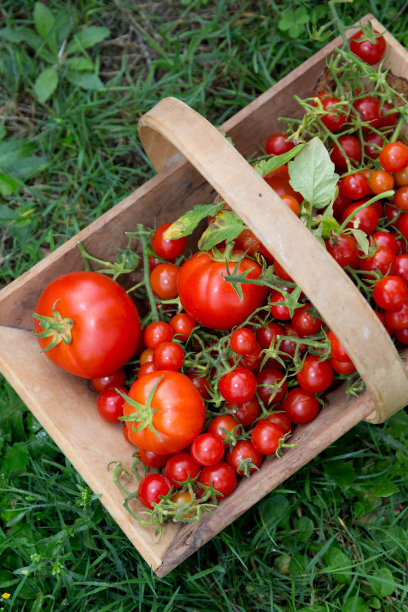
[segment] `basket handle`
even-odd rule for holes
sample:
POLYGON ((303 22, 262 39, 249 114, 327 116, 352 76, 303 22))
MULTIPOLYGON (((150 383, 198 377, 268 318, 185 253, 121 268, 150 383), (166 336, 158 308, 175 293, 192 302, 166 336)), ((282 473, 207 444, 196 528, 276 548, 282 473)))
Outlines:
POLYGON ((142 143, 156 170, 161 170, 175 153, 181 152, 228 203, 301 288, 316 308, 329 327, 342 343, 364 381, 367 389, 373 398, 376 410, 366 419, 371 422, 380 423, 405 406, 408 400, 408 373, 401 360, 395 346, 384 327, 368 303, 342 269, 302 223, 220 132, 198 113, 176 98, 164 98, 139 120, 139 132, 142 143))

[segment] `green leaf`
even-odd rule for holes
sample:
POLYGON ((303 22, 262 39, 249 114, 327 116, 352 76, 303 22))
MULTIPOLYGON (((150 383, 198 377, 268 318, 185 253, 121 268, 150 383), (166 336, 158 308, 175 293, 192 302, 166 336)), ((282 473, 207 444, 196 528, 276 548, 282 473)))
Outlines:
POLYGON ((44 103, 48 98, 52 95, 56 88, 58 83, 58 73, 54 67, 49 67, 42 72, 38 77, 34 85, 34 91, 40 102, 44 103))
POLYGON ((369 606, 367 602, 363 598, 358 596, 354 596, 346 600, 342 608, 342 612, 369 612, 369 606))
POLYGON ((338 221, 333 217, 328 217, 330 218, 326 218, 322 219, 322 221, 320 225, 321 229, 321 231, 320 235, 324 238, 330 238, 331 233, 332 231, 337 232, 337 231, 340 227, 338 221))
POLYGON ((343 489, 350 487, 354 482, 356 478, 356 474, 354 470, 353 463, 352 461, 346 462, 332 461, 334 462, 327 462, 325 465, 325 472, 337 485, 343 489))
POLYGON ((281 523, 290 510, 290 505, 287 497, 281 494, 275 494, 268 497, 262 502, 260 510, 262 521, 268 530, 272 530, 277 525, 281 523))
POLYGON ((25 41, 26 32, 27 28, 22 27, 20 28, 16 28, 6 27, 0 29, 0 38, 8 41, 14 43, 20 43, 25 41))
POLYGON ((300 192, 306 201, 316 208, 323 208, 329 204, 334 198, 339 177, 335 172, 335 166, 331 160, 327 149, 319 138, 315 137, 304 146, 295 159, 289 162, 288 166, 291 186, 298 192, 300 192))
POLYGON ((105 27, 91 26, 83 29, 76 33, 73 38, 67 46, 66 51, 66 55, 70 55, 82 51, 87 48, 92 47, 105 39, 109 37, 110 33, 109 29, 105 27))
POLYGON ((12 472, 24 470, 27 465, 29 461, 29 454, 27 448, 26 442, 19 442, 15 444, 6 448, 6 450, 3 462, 3 471, 8 477, 12 472))
POLYGON ((5 122, 1 123, 0 124, 0 141, 2 141, 5 137, 7 133, 6 130, 4 123, 5 122))
POLYGON ((56 41, 55 32, 55 18, 51 10, 46 6, 40 2, 36 2, 33 14, 35 27, 38 33, 44 41, 50 42, 49 43, 50 48, 54 49, 56 41), (51 38, 54 38, 54 42, 53 42, 51 38))
POLYGON ((373 480, 373 485, 371 489, 370 487, 370 492, 373 497, 378 498, 390 497, 393 494, 399 492, 398 486, 388 480, 387 478, 382 477, 379 479, 373 480))
POLYGON ((18 583, 19 579, 14 576, 12 572, 4 570, 0 570, 0 589, 4 589, 13 585, 17 583, 18 583))
POLYGON ((224 210, 217 214, 217 216, 204 232, 198 242, 198 249, 209 250, 221 242, 225 240, 227 243, 233 241, 241 233, 245 226, 241 219, 232 211, 224 210))
POLYGON ((222 208, 223 202, 221 202, 217 205, 212 204, 200 205, 196 205, 193 209, 189 210, 175 221, 166 231, 164 235, 165 240, 174 239, 190 235, 194 231, 201 221, 209 216, 215 216, 222 208))
POLYGON ((42 171, 49 165, 49 161, 47 158, 40 156, 33 156, 17 162, 14 167, 13 175, 19 177, 23 177, 27 178, 42 171))
POLYGON ((300 542, 305 542, 311 538, 314 532, 314 523, 309 517, 303 516, 295 521, 294 528, 298 532, 296 535, 297 540, 302 541, 300 542))
POLYGON ((368 255, 369 249, 370 244, 366 233, 362 230, 361 230, 354 228, 348 228, 346 233, 351 233, 354 237, 357 242, 360 249, 361 250, 362 250, 365 255, 368 255))
POLYGON ((100 90, 104 88, 104 85, 97 75, 92 72, 82 72, 68 71, 67 76, 68 80, 73 84, 78 86, 86 90, 100 90))
POLYGON ((347 553, 341 548, 337 546, 331 546, 325 556, 325 560, 327 567, 325 568, 326 572, 331 573, 337 582, 344 584, 348 584, 352 581, 351 560, 347 553))
POLYGON ((17 161, 31 155, 35 149, 35 144, 24 139, 9 139, 1 143, 0 144, 0 170, 4 171, 12 168, 17 161))
POLYGON ((0 204, 0 223, 5 222, 7 223, 12 221, 18 218, 20 214, 16 211, 11 209, 11 208, 4 204, 0 204))
MULTIPOLYGON (((12 194, 21 184, 11 176, 4 174, 0 174, 0 193, 4 196, 8 196, 12 194)), ((2 219, 0 215, 0 224, 2 219)))
POLYGON ((94 68, 94 64, 90 57, 74 57, 72 58, 67 58, 63 64, 69 69, 75 71, 83 72, 88 71, 92 71, 94 68))
POLYGON ((256 165, 254 169, 260 176, 264 177, 269 173, 275 170, 281 166, 286 164, 296 156, 301 150, 306 145, 302 143, 297 145, 289 151, 280 155, 274 155, 267 159, 262 160, 258 163, 256 165))
POLYGON ((376 569, 373 575, 368 577, 369 582, 372 590, 375 595, 380 598, 388 597, 392 595, 396 587, 394 579, 392 572, 387 567, 376 569))

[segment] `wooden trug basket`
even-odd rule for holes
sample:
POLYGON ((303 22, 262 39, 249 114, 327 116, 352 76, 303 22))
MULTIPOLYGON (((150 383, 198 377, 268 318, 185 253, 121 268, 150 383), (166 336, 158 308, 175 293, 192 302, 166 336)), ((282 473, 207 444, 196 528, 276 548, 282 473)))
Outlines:
MULTIPOLYGON (((324 70, 326 59, 341 41, 338 37, 220 127, 232 139, 235 149, 199 115, 172 97, 162 101, 141 119, 139 124, 141 139, 158 172, 156 176, 0 292, 0 369, 36 417, 93 490, 100 495, 102 503, 158 576, 162 577, 361 420, 381 422, 408 403, 408 380, 407 371, 393 344, 369 306, 343 272, 267 184, 251 168, 243 158, 259 151, 267 135, 282 129, 278 116, 300 116, 301 110, 292 96, 309 97, 315 94, 314 87, 324 70), (164 525, 162 538, 157 542, 154 527, 142 526, 132 518, 122 506, 122 494, 113 482, 106 464, 117 459, 130 470, 133 448, 124 439, 121 428, 97 418, 95 395, 85 381, 56 368, 40 351, 33 333, 33 311, 41 290, 52 280, 63 273, 84 268, 77 242, 81 241, 88 253, 103 259, 114 259, 118 248, 126 246, 125 231, 135 231, 138 223, 149 225, 174 220, 195 204, 211 202, 216 192, 222 195, 298 283, 345 346, 370 391, 347 403, 343 386, 330 393, 328 406, 309 424, 297 427, 291 440, 296 446, 287 450, 282 458, 269 457, 258 472, 240 482, 236 491, 222 502, 214 513, 203 515, 198 523, 164 525)), ((388 57, 393 75, 403 77, 407 74, 408 52, 386 31, 388 57)), ((371 21, 376 30, 385 30, 370 14, 361 21, 371 21)), ((132 509, 138 514, 142 509, 136 500, 132 509)), ((401 356, 408 357, 408 348, 401 356)))

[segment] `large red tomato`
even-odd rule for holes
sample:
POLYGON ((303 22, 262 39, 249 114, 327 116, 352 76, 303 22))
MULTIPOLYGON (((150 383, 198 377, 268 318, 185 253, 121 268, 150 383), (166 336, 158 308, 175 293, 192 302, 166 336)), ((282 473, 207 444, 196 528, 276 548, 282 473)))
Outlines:
MULTIPOLYGON (((223 278, 227 271, 225 260, 216 261, 209 252, 199 252, 194 255, 181 266, 177 279, 179 297, 184 310, 198 323, 211 329, 228 330, 243 323, 250 316, 253 311, 264 303, 267 293, 267 287, 248 284, 241 284, 243 295, 242 301, 232 285, 223 278)), ((260 276, 262 269, 256 262, 244 256, 237 270, 235 270, 236 262, 228 261, 228 273, 240 273, 250 270, 246 276, 247 279, 256 279, 260 276)), ((239 252, 234 251, 233 256, 239 252)))
POLYGON ((130 390, 128 396, 133 402, 125 401, 123 412, 124 416, 136 413, 138 419, 127 421, 129 440, 138 447, 161 454, 170 454, 175 453, 183 449, 195 439, 201 432, 204 424, 205 412, 204 402, 201 395, 192 382, 187 376, 179 372, 170 370, 159 370, 148 374, 136 380, 130 390), (144 427, 139 431, 135 432, 140 426, 144 427))
POLYGON ((110 278, 95 272, 78 271, 66 274, 54 279, 42 292, 35 308, 35 331, 39 343, 46 356, 55 364, 73 374, 87 378, 97 378, 114 372, 126 364, 136 351, 140 334, 140 322, 136 305, 121 286, 110 278))

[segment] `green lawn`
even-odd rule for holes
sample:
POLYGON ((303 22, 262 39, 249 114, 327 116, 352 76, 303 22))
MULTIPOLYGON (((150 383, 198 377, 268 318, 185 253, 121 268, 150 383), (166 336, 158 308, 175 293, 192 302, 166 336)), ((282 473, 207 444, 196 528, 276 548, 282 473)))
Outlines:
MULTIPOLYGON (((380 427, 362 423, 163 579, 159 581, 5 380, 0 375, 0 610, 43 612, 66 610, 70 612, 205 610, 326 611, 359 612, 408 610, 408 414, 402 411, 380 427)), ((301 63, 326 42, 310 38, 313 31, 333 37, 336 28, 318 30, 331 19, 329 7, 313 0, 280 3, 197 0, 190 1, 82 0, 68 4, 59 0, 45 2, 49 10, 29 0, 2 0, 0 16, 0 287, 6 285, 154 174, 137 137, 137 123, 140 116, 164 96, 175 95, 219 125, 301 63)), ((335 6, 347 25, 371 11, 403 45, 408 46, 408 7, 405 0, 357 0, 335 6)))

